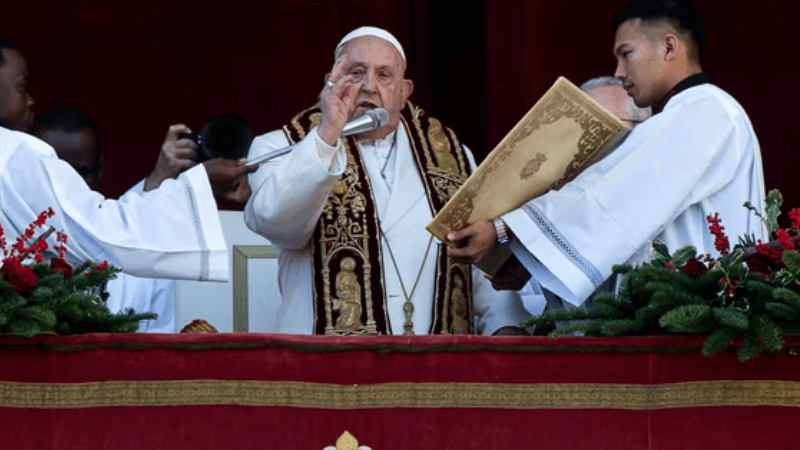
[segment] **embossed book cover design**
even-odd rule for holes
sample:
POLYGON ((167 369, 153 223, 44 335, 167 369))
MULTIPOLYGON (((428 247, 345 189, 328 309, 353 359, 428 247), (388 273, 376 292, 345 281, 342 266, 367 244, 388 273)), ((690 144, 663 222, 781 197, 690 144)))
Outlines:
POLYGON ((447 234, 477 221, 494 219, 516 208, 551 189, 558 189, 607 152, 626 134, 627 129, 624 123, 564 77, 560 77, 555 83, 503 139, 428 225, 427 230, 444 241, 447 234))

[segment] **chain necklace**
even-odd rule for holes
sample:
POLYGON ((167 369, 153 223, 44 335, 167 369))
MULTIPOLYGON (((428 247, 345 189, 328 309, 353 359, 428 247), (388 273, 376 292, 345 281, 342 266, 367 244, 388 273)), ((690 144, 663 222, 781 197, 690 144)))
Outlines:
POLYGON ((424 257, 409 296, 404 285, 402 277, 400 273, 399 268, 393 255, 391 246, 382 229, 380 229, 380 233, 381 237, 386 244, 393 265, 402 289, 405 300, 403 307, 403 311, 405 316, 404 329, 403 335, 414 335, 413 328, 413 322, 412 318, 414 310, 414 306, 411 300, 417 287, 425 266, 427 259, 433 240, 433 234, 429 239, 424 257))

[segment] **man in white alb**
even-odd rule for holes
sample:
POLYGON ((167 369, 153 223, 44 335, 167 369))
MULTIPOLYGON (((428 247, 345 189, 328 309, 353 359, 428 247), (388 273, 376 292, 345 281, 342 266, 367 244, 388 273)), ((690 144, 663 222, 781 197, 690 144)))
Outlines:
MULTIPOLYGON (((33 101, 27 90, 27 64, 19 46, 8 39, 0 38, 0 222, 6 235, 12 238, 21 234, 40 212, 52 207, 56 214, 47 223, 69 236, 65 258, 73 267, 88 260, 98 262, 106 260, 130 274, 146 277, 225 281, 228 277, 228 252, 222 232, 212 188, 221 196, 242 202, 250 192, 244 176, 250 170, 240 162, 235 164, 214 160, 187 170, 175 179, 164 180, 165 170, 151 178, 161 187, 141 195, 127 194, 116 200, 108 200, 88 187, 82 177, 67 163, 59 159, 51 146, 24 132, 31 126, 33 101)), ((180 127, 173 127, 168 134, 165 146, 176 141, 180 127)))
MULTIPOLYGON (((732 97, 712 84, 701 71, 699 60, 705 38, 704 24, 688 0, 635 0, 617 17, 614 53, 618 62, 615 76, 622 80, 628 93, 639 107, 653 106, 654 116, 635 128, 617 149, 559 190, 542 195, 503 217, 498 226, 506 226, 514 236, 511 245, 515 254, 537 282, 571 304, 580 305, 611 273, 612 265, 650 260, 651 241, 659 237, 672 252, 684 245, 695 245, 701 253, 717 254, 705 217, 719 211, 729 236, 753 235, 764 240, 766 232, 760 220, 742 206, 747 200, 762 212, 765 198, 761 157, 758 142, 746 113, 732 97)), ((491 222, 479 222, 452 234, 450 238, 467 244, 451 253, 458 261, 477 262, 495 246, 496 232, 491 222)))
POLYGON ((401 44, 385 30, 365 26, 348 34, 337 47, 334 68, 326 77, 318 106, 300 113, 284 128, 254 139, 249 158, 292 144, 296 145, 290 154, 270 161, 249 177, 253 193, 245 209, 245 220, 249 228, 269 239, 279 250, 279 276, 282 303, 277 315, 280 332, 307 334, 449 334, 478 333, 487 334, 526 333, 517 326, 527 317, 517 292, 496 292, 478 269, 448 260, 446 247, 435 241, 424 227, 474 168, 472 156, 452 131, 407 101, 414 88, 412 81, 404 78, 406 60, 401 44), (378 106, 386 109, 390 119, 384 127, 352 137, 339 137, 345 123, 378 106))

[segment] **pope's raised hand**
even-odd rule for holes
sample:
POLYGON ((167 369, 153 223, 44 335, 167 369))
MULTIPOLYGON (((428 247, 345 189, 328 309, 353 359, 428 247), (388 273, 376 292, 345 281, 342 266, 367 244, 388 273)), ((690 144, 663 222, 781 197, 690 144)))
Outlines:
POLYGON ((352 114, 361 87, 360 83, 353 84, 353 77, 345 74, 347 66, 347 55, 342 55, 335 63, 331 72, 326 78, 326 85, 320 93, 320 105, 322 117, 318 130, 319 137, 328 144, 334 146, 344 126, 352 114))

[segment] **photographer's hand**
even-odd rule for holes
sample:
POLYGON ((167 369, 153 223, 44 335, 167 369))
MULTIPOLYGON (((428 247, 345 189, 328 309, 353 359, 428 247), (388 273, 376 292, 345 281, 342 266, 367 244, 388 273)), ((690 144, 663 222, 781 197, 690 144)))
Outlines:
POLYGON ((317 130, 319 137, 329 145, 334 146, 344 126, 355 108, 355 103, 361 88, 361 83, 353 84, 353 77, 349 75, 344 75, 347 68, 347 55, 342 55, 335 63, 331 73, 326 76, 326 86, 319 95, 322 118, 317 130))
POLYGON ((192 167, 197 164, 197 145, 189 139, 178 139, 181 134, 191 133, 191 130, 186 126, 182 124, 177 124, 170 127, 160 152, 156 166, 145 181, 144 187, 144 191, 149 191, 158 187, 164 180, 177 177, 182 172, 192 167))
POLYGON ((244 203, 249 199, 251 192, 247 178, 247 174, 258 170, 259 166, 246 166, 246 159, 234 160, 221 158, 217 158, 203 162, 205 168, 215 196, 227 200, 240 203, 244 203))

